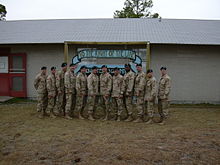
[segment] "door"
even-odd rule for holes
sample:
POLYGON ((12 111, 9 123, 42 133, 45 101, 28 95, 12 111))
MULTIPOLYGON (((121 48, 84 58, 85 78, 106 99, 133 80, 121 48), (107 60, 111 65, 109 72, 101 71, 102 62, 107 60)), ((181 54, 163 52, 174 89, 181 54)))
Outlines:
POLYGON ((1 57, 0 55, 0 96, 8 96, 10 95, 9 84, 9 79, 8 74, 9 76, 8 69, 8 56, 6 56, 2 55, 1 57))
POLYGON ((10 96, 15 97, 27 97, 26 82, 26 54, 24 53, 20 53, 18 54, 10 54, 9 57, 9 80, 10 92, 10 96))

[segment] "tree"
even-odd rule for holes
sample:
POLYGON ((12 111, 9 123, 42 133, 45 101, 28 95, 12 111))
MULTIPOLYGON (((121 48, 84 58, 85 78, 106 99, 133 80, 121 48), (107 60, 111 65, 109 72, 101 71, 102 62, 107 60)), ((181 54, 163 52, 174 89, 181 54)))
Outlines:
POLYGON ((124 4, 124 6, 122 10, 116 10, 114 13, 114 18, 142 18, 146 17, 157 18, 159 17, 159 14, 157 13, 151 14, 150 10, 153 6, 153 1, 151 0, 126 0, 124 4))
POLYGON ((6 20, 5 19, 7 13, 6 8, 4 5, 0 4, 0 21, 2 20, 6 20))

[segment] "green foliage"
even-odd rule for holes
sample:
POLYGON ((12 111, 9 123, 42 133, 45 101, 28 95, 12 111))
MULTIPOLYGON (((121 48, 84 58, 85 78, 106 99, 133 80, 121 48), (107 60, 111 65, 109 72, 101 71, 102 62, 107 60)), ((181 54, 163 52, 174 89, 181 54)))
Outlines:
POLYGON ((153 6, 153 1, 151 0, 126 0, 124 4, 124 6, 122 10, 116 10, 114 13, 114 18, 142 18, 146 17, 157 18, 159 17, 159 14, 157 13, 151 14, 150 10, 153 6))
POLYGON ((2 20, 6 20, 5 19, 7 13, 6 8, 4 5, 0 4, 0 21, 2 20))

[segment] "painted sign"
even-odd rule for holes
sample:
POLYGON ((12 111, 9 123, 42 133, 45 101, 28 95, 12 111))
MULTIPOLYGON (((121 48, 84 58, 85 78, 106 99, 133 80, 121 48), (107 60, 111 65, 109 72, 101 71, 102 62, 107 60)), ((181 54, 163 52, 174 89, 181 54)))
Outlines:
MULTIPOLYGON (((86 72, 91 73, 91 68, 94 66, 101 68, 102 65, 104 65, 104 64, 98 65, 99 64, 80 64, 82 59, 87 58, 104 58, 109 59, 113 58, 124 59, 129 59, 133 61, 131 63, 130 61, 131 67, 131 68, 135 73, 136 71, 135 63, 136 64, 140 64, 142 63, 142 59, 138 56, 137 56, 135 51, 131 50, 108 50, 90 49, 86 49, 84 50, 80 50, 77 54, 77 56, 73 57, 72 62, 74 64, 79 64, 76 70, 76 72, 78 72, 81 66, 84 65, 88 68, 86 72)), ((109 68, 109 72, 112 73, 114 68, 117 67, 120 69, 121 73, 121 74, 125 74, 124 64, 120 65, 105 64, 108 68, 109 68)), ((99 72, 101 72, 101 69, 99 69, 99 72)))

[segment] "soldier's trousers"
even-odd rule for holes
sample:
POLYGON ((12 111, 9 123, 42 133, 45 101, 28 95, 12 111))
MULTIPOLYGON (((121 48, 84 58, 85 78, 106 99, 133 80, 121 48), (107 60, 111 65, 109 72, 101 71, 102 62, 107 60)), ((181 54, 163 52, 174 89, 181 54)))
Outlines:
POLYGON ((106 97, 102 95, 100 97, 101 101, 100 99, 101 103, 101 105, 102 105, 106 113, 111 111, 110 106, 110 97, 108 97, 110 96, 106 97))
POLYGON ((37 109, 38 112, 44 112, 45 113, 47 106, 48 101, 47 94, 48 93, 38 93, 37 100, 38 100, 37 109))
POLYGON ((119 116, 120 116, 123 110, 123 102, 122 98, 117 97, 113 97, 112 100, 113 105, 115 110, 115 114, 119 116))
POLYGON ((76 111, 80 112, 82 115, 85 106, 86 104, 86 96, 83 96, 77 95, 76 102, 76 111))
POLYGON ((144 96, 137 96, 137 100, 136 107, 138 113, 137 114, 138 117, 143 117, 144 113, 144 96))
POLYGON ((158 111, 161 117, 163 118, 167 118, 169 113, 169 108, 168 110, 169 106, 169 101, 168 100, 164 100, 158 99, 158 111))
POLYGON ((59 114, 60 113, 61 113, 65 111, 66 99, 66 94, 63 92, 57 95, 56 106, 59 114))
POLYGON ((146 101, 145 104, 145 109, 147 112, 149 118, 153 118, 154 112, 154 102, 152 101, 146 101))
POLYGON ((98 96, 88 96, 87 102, 88 110, 88 114, 93 114, 96 109, 96 105, 98 102, 98 96))
POLYGON ((50 113, 54 113, 54 109, 56 101, 56 97, 50 97, 52 98, 48 98, 48 106, 47 107, 50 113))
POLYGON ((76 99, 76 95, 71 93, 66 93, 66 103, 65 110, 65 114, 72 116, 73 115, 74 107, 75 109, 76 99))
POLYGON ((125 108, 126 108, 128 115, 132 115, 133 111, 132 98, 131 96, 125 96, 124 99, 125 108))

